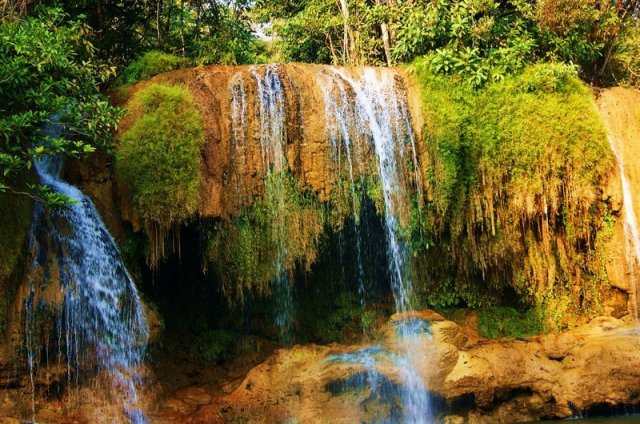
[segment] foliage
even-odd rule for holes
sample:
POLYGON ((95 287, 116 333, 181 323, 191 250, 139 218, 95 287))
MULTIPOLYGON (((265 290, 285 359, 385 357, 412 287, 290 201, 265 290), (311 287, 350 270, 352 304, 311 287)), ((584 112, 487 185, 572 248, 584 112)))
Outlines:
POLYGON ((602 0, 545 0, 534 2, 519 0, 504 1, 486 0, 445 1, 417 0, 408 2, 351 0, 347 1, 309 0, 293 3, 288 0, 257 1, 253 9, 255 19, 270 22, 277 40, 275 46, 284 60, 293 60, 340 64, 379 64, 411 61, 422 56, 427 58, 434 73, 458 76, 474 87, 501 80, 509 75, 518 73, 526 66, 541 60, 562 62, 577 65, 583 78, 598 83, 629 80, 638 73, 634 53, 639 40, 637 30, 640 11, 635 1, 613 2, 602 0))
POLYGON ((272 282, 280 275, 291 273, 297 265, 307 270, 315 259, 324 222, 323 210, 315 196, 298 185, 297 181, 286 172, 281 173, 269 172, 265 179, 263 196, 255 199, 253 204, 238 215, 213 227, 209 240, 209 245, 205 254, 207 260, 221 279, 223 291, 228 298, 234 297, 241 300, 245 290, 266 293, 270 292, 272 282))
POLYGON ((621 32, 612 42, 610 46, 611 52, 609 66, 603 68, 603 77, 604 81, 611 84, 628 85, 640 87, 640 17, 636 17, 626 25, 622 27, 621 32))
MULTIPOLYGON (((88 28, 80 22, 70 20, 58 9, 39 8, 33 16, 0 22, 0 94, 3 100, 0 106, 0 192, 17 190, 10 182, 25 182, 33 162, 46 155, 65 155, 79 157, 94 151, 98 147, 109 148, 113 140, 112 134, 119 114, 98 91, 97 83, 111 75, 112 70, 100 67, 93 61, 95 50, 87 38, 88 28), (58 136, 47 130, 46 125, 62 127, 62 136, 58 136)), ((45 201, 51 205, 67 204, 68 199, 42 185, 31 185, 23 189, 22 193, 45 201)))
POLYGON ((350 326, 355 326, 358 332, 366 331, 370 331, 375 317, 375 311, 369 310, 365 311, 356 294, 348 292, 340 292, 332 301, 328 310, 326 309, 314 320, 313 325, 309 330, 312 340, 317 340, 322 343, 329 343, 341 341, 343 332, 350 326))
MULTIPOLYGON (((437 259, 417 267, 422 291, 427 293, 431 302, 440 306, 452 306, 457 304, 484 305, 483 295, 499 294, 507 287, 514 288, 524 301, 544 309, 552 299, 568 298, 566 314, 597 314, 597 308, 586 308, 593 296, 572 294, 570 287, 583 285, 598 269, 590 257, 595 246, 595 234, 602 226, 600 218, 605 211, 598 192, 611 165, 611 156, 603 126, 594 108, 589 90, 577 79, 573 67, 560 64, 535 65, 516 75, 477 91, 470 90, 467 85, 431 75, 428 64, 417 62, 415 71, 422 83, 422 100, 426 124, 424 138, 428 147, 430 160, 424 168, 430 200, 423 209, 412 213, 412 234, 424 234, 425 243, 413 243, 422 250, 432 249, 429 255, 418 255, 417 261, 429 261, 429 257, 437 259), (452 278, 441 298, 437 285, 452 278)), ((595 297, 602 286, 598 285, 590 291, 595 297)))
POLYGON ((276 40, 276 48, 283 60, 288 60, 321 63, 346 64, 360 65, 365 64, 382 64, 386 62, 382 39, 378 35, 381 26, 386 20, 388 6, 378 2, 374 3, 363 0, 352 0, 341 2, 330 0, 307 0, 294 4, 288 0, 276 1, 258 1, 253 11, 256 20, 271 22, 276 40))
POLYGON ((477 87, 491 81, 499 81, 508 74, 520 71, 532 59, 536 41, 533 36, 530 23, 519 12, 519 7, 516 2, 515 10, 502 7, 499 2, 488 0, 468 0, 459 2, 442 2, 420 1, 405 6, 401 14, 406 16, 406 23, 399 26, 394 51, 395 57, 400 60, 412 59, 418 55, 427 55, 433 71, 439 73, 459 75, 471 85, 477 87))
POLYGON ((169 54, 157 51, 149 51, 129 64, 118 78, 118 83, 131 85, 139 81, 145 80, 155 75, 172 70, 188 66, 189 60, 169 54))
POLYGON ((521 338, 528 337, 544 333, 544 327, 537 310, 532 308, 522 311, 517 310, 511 307, 497 306, 489 308, 483 308, 479 310, 478 323, 479 332, 482 337, 491 338, 521 338))
POLYGON ((150 51, 156 51, 178 55, 192 62, 211 63, 254 63, 263 61, 264 45, 254 34, 247 14, 248 0, 235 0, 220 2, 208 2, 200 0, 154 0, 126 2, 102 2, 97 7, 95 2, 86 0, 61 0, 61 6, 72 16, 86 15, 88 24, 94 29, 93 41, 99 50, 101 59, 108 63, 122 67, 131 61, 150 51))
POLYGON ((256 38, 249 22, 229 8, 222 7, 219 11, 217 24, 213 32, 193 45, 193 55, 198 63, 207 64, 219 64, 234 65, 260 63, 268 62, 266 43, 256 38))
POLYGON ((121 142, 116 155, 116 168, 130 194, 135 211, 141 219, 150 241, 148 262, 153 268, 164 254, 164 244, 166 236, 171 229, 194 214, 199 206, 201 173, 200 166, 200 149, 204 140, 204 134, 201 116, 190 94, 184 87, 151 84, 138 91, 129 103, 128 116, 135 121, 132 126, 122 134, 121 142))
POLYGON ((340 19, 336 17, 335 2, 315 1, 295 15, 285 20, 276 20, 273 31, 278 35, 276 46, 283 61, 293 61, 317 63, 335 63, 339 61, 334 41, 338 43, 341 24, 340 19))
POLYGON ((194 342, 195 351, 201 359, 218 364, 222 363, 229 359, 238 336, 226 330, 222 329, 210 329, 201 332, 196 335, 194 342))

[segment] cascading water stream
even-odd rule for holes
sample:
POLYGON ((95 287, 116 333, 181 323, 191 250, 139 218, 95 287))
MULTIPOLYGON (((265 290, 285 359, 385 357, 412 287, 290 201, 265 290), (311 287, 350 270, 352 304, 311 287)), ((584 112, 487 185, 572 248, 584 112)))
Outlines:
MULTIPOLYGON (((121 400, 128 419, 135 423, 145 423, 146 419, 138 406, 137 385, 140 379, 137 370, 144 358, 148 336, 147 322, 137 290, 121 259, 116 244, 101 220, 93 202, 78 189, 60 179, 59 174, 62 167, 62 158, 47 158, 40 159, 35 165, 42 182, 54 191, 72 199, 75 203, 56 210, 47 210, 40 204, 36 204, 30 241, 33 258, 31 277, 31 291, 26 303, 26 346, 32 379, 35 368, 35 359, 41 348, 33 345, 38 309, 44 302, 36 294, 52 272, 50 263, 54 262, 59 279, 62 302, 57 318, 59 361, 66 357, 69 381, 88 368, 106 374, 109 381, 109 390, 115 401, 121 400)), ((60 136, 60 128, 51 128, 51 135, 60 136)))
MULTIPOLYGON (((414 170, 418 169, 416 149, 405 99, 399 99, 397 82, 393 71, 366 68, 360 78, 353 77, 343 69, 331 68, 324 83, 327 88, 327 78, 336 85, 337 90, 324 89, 327 119, 338 121, 343 142, 349 153, 355 137, 361 136, 372 146, 377 160, 377 171, 381 186, 384 205, 384 226, 386 238, 389 273, 396 311, 402 314, 396 325, 402 351, 392 357, 404 386, 398 392, 402 406, 402 422, 426 423, 431 421, 430 404, 427 388, 418 370, 421 362, 420 341, 423 333, 416 332, 412 320, 407 318, 405 313, 411 310, 410 298, 412 289, 411 281, 407 274, 406 249, 399 234, 400 224, 398 215, 407 205, 407 186, 401 175, 405 144, 410 144, 414 170), (338 99, 330 93, 338 92, 346 93, 345 84, 354 96, 350 102, 345 94, 338 99), (349 130, 349 123, 355 130, 349 130)), ((372 391, 376 391, 377 375, 372 368, 370 356, 363 364, 369 369, 368 378, 372 391)))
MULTIPOLYGON (((622 145, 613 135, 609 134, 608 140, 617 162, 619 169, 623 194, 623 198, 625 217, 624 226, 626 238, 627 246, 631 248, 633 255, 627 254, 627 261, 632 269, 636 268, 640 259, 640 232, 637 225, 637 221, 633 203, 633 198, 630 185, 626 175, 622 145)), ((635 280, 632 289, 632 299, 633 311, 636 319, 638 319, 638 282, 635 280)))
POLYGON ((320 74, 320 84, 325 100, 325 116, 333 117, 336 121, 327 119, 327 137, 330 139, 337 165, 337 174, 339 174, 340 166, 340 141, 344 144, 347 161, 352 213, 352 217, 355 228, 355 239, 356 261, 358 280, 358 289, 360 297, 361 307, 365 305, 366 288, 365 288, 362 252, 362 239, 360 231, 358 208, 358 196, 354 171, 354 164, 356 153, 352 152, 356 147, 351 144, 350 128, 354 125, 348 118, 356 115, 348 112, 350 105, 347 91, 342 80, 326 74, 320 74), (330 97, 334 101, 326 101, 330 97))

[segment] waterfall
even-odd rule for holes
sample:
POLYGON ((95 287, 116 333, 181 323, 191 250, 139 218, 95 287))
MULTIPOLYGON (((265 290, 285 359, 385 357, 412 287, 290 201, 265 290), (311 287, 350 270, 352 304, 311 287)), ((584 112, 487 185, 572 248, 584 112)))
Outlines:
MULTIPOLYGON (((46 157, 35 163, 41 181, 55 192, 69 197, 75 203, 58 209, 48 210, 38 203, 35 208, 29 246, 33 259, 30 277, 30 293, 25 304, 26 347, 32 380, 35 369, 35 360, 42 347, 33 345, 38 313, 45 303, 40 295, 52 274, 56 273, 60 283, 61 308, 57 313, 56 324, 58 334, 58 361, 66 358, 69 383, 86 369, 93 369, 108 376, 110 392, 104 393, 122 399, 124 411, 130 421, 143 424, 146 420, 138 406, 137 385, 140 379, 137 370, 145 354, 148 332, 145 314, 135 285, 122 262, 116 243, 104 225, 92 201, 75 187, 62 181, 59 176, 62 166, 62 157, 46 157)), ((60 137, 60 129, 56 127, 49 129, 51 136, 60 137)))
MULTIPOLYGON (((608 134, 608 140, 617 162, 619 169, 623 194, 623 200, 625 217, 624 226, 627 246, 633 254, 627 253, 627 260, 631 269, 635 269, 640 259, 640 232, 638 229, 631 190, 626 174, 624 163, 624 156, 621 142, 612 135, 608 134)), ((638 305, 637 300, 638 282, 635 280, 632 288, 632 299, 633 311, 636 319, 638 319, 638 305)))
POLYGON ((263 166, 265 170, 276 172, 282 172, 285 168, 286 161, 284 152, 285 134, 285 101, 283 85, 275 65, 268 65, 264 71, 264 75, 261 76, 257 68, 253 68, 251 71, 257 85, 258 91, 258 99, 259 105, 257 109, 259 115, 260 129, 260 141, 263 166))
POLYGON ((273 288, 276 310, 276 324, 280 330, 282 339, 286 342, 290 339, 293 320, 294 307, 292 295, 292 288, 284 264, 287 255, 285 238, 288 234, 282 226, 288 224, 277 218, 282 215, 286 201, 283 187, 284 181, 284 174, 287 170, 287 165, 285 152, 286 134, 286 104, 284 86, 279 74, 277 65, 267 65, 262 73, 255 67, 251 68, 250 72, 257 86, 257 105, 256 109, 259 125, 259 138, 265 181, 273 176, 272 181, 277 205, 274 212, 276 216, 273 236, 276 247, 276 275, 273 288))
POLYGON ((338 78, 331 74, 321 73, 319 77, 319 82, 325 101, 324 113, 327 118, 326 136, 330 141, 333 149, 334 159, 337 164, 336 179, 340 179, 341 143, 344 144, 347 161, 352 217, 354 223, 356 262, 358 281, 358 289, 360 297, 361 307, 365 305, 366 289, 364 279, 364 273, 362 253, 362 240, 360 229, 358 205, 360 193, 356 192, 356 183, 354 166, 355 156, 363 156, 355 151, 356 145, 352 147, 350 129, 355 127, 351 121, 355 114, 352 110, 347 90, 342 79, 338 78))
MULTIPOLYGON (((420 345, 423 332, 417 331, 413 321, 405 314, 412 309, 411 302, 412 285, 407 268, 408 248, 400 237, 401 215, 407 216, 409 188, 404 176, 404 160, 413 161, 413 170, 418 170, 417 155, 406 98, 402 95, 402 87, 393 70, 366 68, 359 77, 353 76, 343 69, 330 68, 323 77, 325 108, 327 122, 336 122, 341 132, 341 140, 346 148, 350 175, 353 181, 353 168, 351 160, 351 152, 358 141, 358 137, 362 138, 361 143, 366 143, 373 148, 377 165, 377 174, 381 187, 384 206, 384 225, 387 248, 389 278, 396 310, 402 316, 396 323, 402 352, 393 356, 393 362, 399 372, 403 385, 398 394, 402 405, 402 422, 423 423, 431 422, 430 403, 427 389, 419 371, 422 359, 420 345), (347 89, 352 96, 348 100, 347 89)), ((369 356, 367 356, 368 379, 373 393, 376 389, 377 378, 369 356)), ((332 140, 332 145, 337 145, 337 140, 332 140)))

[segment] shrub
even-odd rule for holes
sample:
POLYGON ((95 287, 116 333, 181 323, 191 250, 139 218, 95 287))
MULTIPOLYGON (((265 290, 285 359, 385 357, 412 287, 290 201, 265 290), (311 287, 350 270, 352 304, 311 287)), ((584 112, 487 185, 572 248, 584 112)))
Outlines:
POLYGON ((540 316, 534 308, 523 311, 519 311, 510 307, 498 307, 484 308, 479 311, 478 322, 478 327, 481 337, 494 338, 514 337, 519 338, 532 336, 540 334, 544 332, 544 328, 540 316))
POLYGON ((201 359, 218 364, 221 364, 231 357, 232 351, 238 337, 233 333, 226 330, 218 329, 211 330, 211 329, 199 333, 195 338, 195 349, 197 354, 201 359))
POLYGON ((152 84, 137 92, 131 101, 128 113, 136 122, 122 135, 120 145, 116 155, 116 165, 118 173, 130 193, 135 211, 141 219, 150 241, 148 261, 153 268, 164 254, 164 240, 171 229, 194 214, 199 206, 201 173, 200 162, 200 148, 204 141, 204 134, 201 117, 189 92, 183 87, 152 84))
POLYGON ((623 28, 621 33, 616 39, 613 46, 613 52, 611 58, 611 64, 608 70, 609 74, 606 77, 609 83, 620 85, 628 85, 640 87, 640 18, 636 18, 623 28))
POLYGON ((189 66, 190 62, 188 59, 158 51, 149 51, 130 63, 125 69, 117 81, 120 85, 126 84, 130 85, 140 81, 148 79, 153 76, 161 73, 189 66))

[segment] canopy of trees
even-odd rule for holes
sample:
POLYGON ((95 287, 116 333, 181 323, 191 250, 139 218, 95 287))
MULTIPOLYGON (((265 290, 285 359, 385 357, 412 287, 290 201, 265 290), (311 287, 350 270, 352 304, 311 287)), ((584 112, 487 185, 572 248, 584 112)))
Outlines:
MULTIPOLYGON (((453 75, 473 87, 488 85, 537 62, 561 62, 573 67, 584 80, 595 85, 640 85, 640 0, 264 0, 175 0, 117 1, 60 0, 54 9, 37 0, 5 0, 0 7, 0 191, 19 191, 16 179, 25 181, 33 160, 44 154, 80 155, 108 145, 119 114, 99 93, 112 84, 129 84, 175 67, 204 64, 239 64, 288 61, 358 65, 396 65, 420 59, 436 73, 453 75), (65 139, 46 138, 41 129, 55 115, 66 130, 65 139)), ((44 187, 30 186, 25 192, 50 203, 65 202, 50 195, 44 187)))

